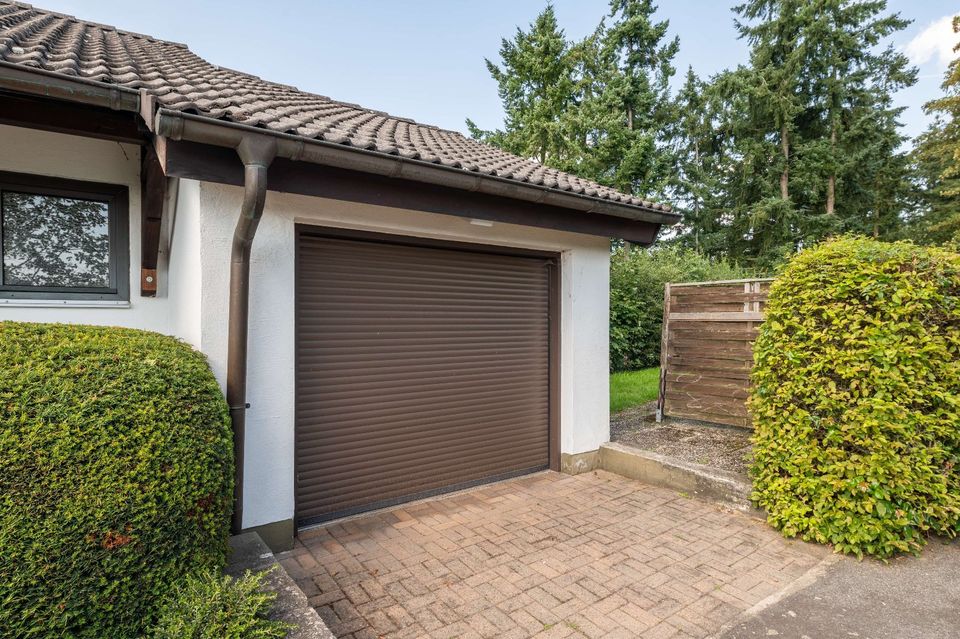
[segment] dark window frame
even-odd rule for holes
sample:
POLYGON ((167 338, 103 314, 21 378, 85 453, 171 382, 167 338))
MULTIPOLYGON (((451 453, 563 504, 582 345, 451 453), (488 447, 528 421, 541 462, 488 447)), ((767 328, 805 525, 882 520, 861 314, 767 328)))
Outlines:
POLYGON ((0 171, 0 299, 10 300, 91 301, 130 301, 129 211, 129 195, 127 186, 0 171), (3 282, 3 227, 2 194, 5 190, 44 196, 70 198, 102 202, 107 205, 108 240, 109 246, 109 287, 71 287, 8 285, 3 282))

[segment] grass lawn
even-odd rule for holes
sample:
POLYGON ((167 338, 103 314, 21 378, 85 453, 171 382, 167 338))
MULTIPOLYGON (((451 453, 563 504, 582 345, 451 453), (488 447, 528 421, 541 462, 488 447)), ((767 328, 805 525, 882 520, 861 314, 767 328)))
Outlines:
POLYGON ((610 377, 610 412, 617 412, 657 399, 659 386, 659 367, 654 367, 642 370, 612 373, 610 377))

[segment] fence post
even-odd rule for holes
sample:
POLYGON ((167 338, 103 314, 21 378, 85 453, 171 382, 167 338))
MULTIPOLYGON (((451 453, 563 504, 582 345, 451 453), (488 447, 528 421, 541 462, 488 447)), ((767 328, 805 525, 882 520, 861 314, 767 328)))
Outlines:
POLYGON ((663 420, 666 384, 668 338, 670 307, 670 294, 671 286, 668 281, 664 287, 664 299, 663 320, 661 334, 661 343, 658 400, 656 414, 656 422, 659 423, 663 420))

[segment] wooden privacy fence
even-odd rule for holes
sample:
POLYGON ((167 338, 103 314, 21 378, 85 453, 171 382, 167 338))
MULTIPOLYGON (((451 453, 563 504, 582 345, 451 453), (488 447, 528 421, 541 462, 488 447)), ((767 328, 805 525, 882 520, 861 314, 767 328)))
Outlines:
POLYGON ((673 416, 744 427, 752 426, 745 403, 749 393, 749 375, 752 365, 752 348, 763 313, 772 279, 751 279, 697 283, 667 283, 665 287, 659 394, 657 416, 658 421, 664 416, 673 416))

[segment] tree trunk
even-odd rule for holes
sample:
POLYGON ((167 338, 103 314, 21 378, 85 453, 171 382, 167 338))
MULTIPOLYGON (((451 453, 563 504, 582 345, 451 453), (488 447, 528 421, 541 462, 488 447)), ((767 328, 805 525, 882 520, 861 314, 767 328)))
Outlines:
POLYGON ((628 129, 632 131, 634 128, 634 115, 632 105, 628 104, 627 107, 627 121, 628 129))
POLYGON ((784 167, 780 179, 781 198, 784 200, 789 200, 789 141, 787 124, 785 122, 781 128, 781 147, 784 158, 784 167))
MULTIPOLYGON (((829 215, 833 215, 835 208, 835 195, 836 175, 835 170, 831 170, 831 173, 828 179, 827 189, 826 212, 829 215)), ((836 129, 836 125, 835 121, 832 125, 830 142, 831 140, 831 155, 835 157, 836 137, 837 139, 836 129)))

